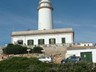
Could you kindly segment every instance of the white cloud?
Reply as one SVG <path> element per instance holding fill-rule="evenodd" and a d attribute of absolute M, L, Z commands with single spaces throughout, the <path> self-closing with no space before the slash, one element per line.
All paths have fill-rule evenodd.
<path fill-rule="evenodd" d="M 66 20 L 68 21 L 64 20 L 56 20 L 55 19 L 54 24 L 58 25 L 56 24 L 61 25 L 68 26 L 77 27 L 83 26 L 80 24 L 78 24 L 74 22 L 70 21 Z"/>
<path fill-rule="evenodd" d="M 25 29 L 29 28 L 32 29 L 33 28 L 34 30 L 34 26 L 36 29 L 36 25 L 37 21 L 34 19 L 26 17 L 20 16 L 13 14 L 3 11 L 0 11 L 0 27 L 4 27 L 8 28 L 10 25 L 11 27 L 9 28 L 13 27 L 16 29 L 22 28 L 22 29 L 26 28 Z"/>

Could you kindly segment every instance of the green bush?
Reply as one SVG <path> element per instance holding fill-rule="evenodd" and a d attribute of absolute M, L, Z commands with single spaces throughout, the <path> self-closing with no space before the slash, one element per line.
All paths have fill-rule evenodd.
<path fill-rule="evenodd" d="M 47 63 L 43 63 L 37 60 L 39 59 L 35 58 L 31 58 L 17 57 L 12 57 L 14 58 L 10 58 L 6 60 L 0 61 L 0 72 L 96 72 L 96 65 L 94 65 L 91 63 L 84 62 L 76 63 L 72 63 L 58 64 Z"/>
<path fill-rule="evenodd" d="M 31 59 L 20 57 L 14 57 L 9 59 L 8 59 L 0 62 L 0 72 L 28 72 L 29 68 L 30 65 L 34 66 L 37 65 L 37 62 L 38 64 L 42 62 L 39 61 L 35 58 L 29 58 Z M 34 69 L 35 69 L 35 68 L 34 67 Z"/>
<path fill-rule="evenodd" d="M 8 46 L 3 49 L 3 53 L 6 54 L 20 54 L 27 53 L 27 47 L 23 47 L 19 45 L 8 44 Z"/>
<path fill-rule="evenodd" d="M 41 47 L 34 47 L 33 49 L 33 53 L 42 53 L 42 51 L 40 51 L 44 49 Z"/>

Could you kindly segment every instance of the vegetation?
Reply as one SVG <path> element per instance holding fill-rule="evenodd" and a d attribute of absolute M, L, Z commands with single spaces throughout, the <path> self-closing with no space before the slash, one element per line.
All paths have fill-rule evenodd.
<path fill-rule="evenodd" d="M 41 47 L 34 47 L 32 51 L 35 53 L 42 53 L 42 51 L 40 51 L 44 49 Z"/>
<path fill-rule="evenodd" d="M 20 57 L 16 58 L 18 57 L 14 57 L 6 60 L 1 61 L 0 64 L 0 72 L 96 72 L 96 68 L 95 64 L 94 67 L 92 63 L 83 62 L 77 63 L 73 63 L 59 64 L 54 64 L 50 63 L 52 64 L 43 63 L 39 61 L 37 60 L 39 59 L 33 58 L 24 58 Z"/>
<path fill-rule="evenodd" d="M 24 46 L 18 45 L 8 44 L 8 46 L 3 49 L 3 53 L 6 54 L 22 54 L 27 53 L 27 49 L 29 48 L 25 47 L 22 47 Z M 35 47 L 29 51 L 31 52 L 29 53 L 43 53 L 40 51 L 44 49 L 41 47 Z"/>
<path fill-rule="evenodd" d="M 27 47 L 25 47 L 18 45 L 8 44 L 8 46 L 3 49 L 3 53 L 6 54 L 22 54 L 27 53 Z"/>
<path fill-rule="evenodd" d="M 35 58 L 31 58 L 19 57 L 12 57 L 14 58 L 5 59 L 7 60 L 0 61 L 0 72 L 96 72 L 96 64 L 86 62 L 72 63 L 59 64 L 47 63 L 43 63 L 37 60 L 39 59 Z M 27 53 L 27 50 L 28 48 L 20 46 L 21 45 L 16 45 L 10 44 L 5 48 L 4 47 L 3 52 L 6 54 L 18 54 Z M 40 51 L 44 49 L 40 47 L 34 47 L 32 51 L 32 52 L 37 53 L 43 53 Z"/>

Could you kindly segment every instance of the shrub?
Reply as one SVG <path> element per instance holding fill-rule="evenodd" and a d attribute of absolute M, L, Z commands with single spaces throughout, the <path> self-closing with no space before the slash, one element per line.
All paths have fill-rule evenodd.
<path fill-rule="evenodd" d="M 27 53 L 27 47 L 23 47 L 19 45 L 8 44 L 8 46 L 3 49 L 3 53 L 6 54 L 20 54 Z"/>
<path fill-rule="evenodd" d="M 58 64 L 47 63 L 43 63 L 37 60 L 39 59 L 35 58 L 32 58 L 18 57 L 12 57 L 14 58 L 10 58 L 6 60 L 0 61 L 0 72 L 96 72 L 96 66 L 94 63 L 94 67 L 92 63 L 83 62 L 77 63 L 72 63 Z"/>
<path fill-rule="evenodd" d="M 42 51 L 40 51 L 44 49 L 41 47 L 34 47 L 33 50 L 34 53 L 42 53 Z"/>
<path fill-rule="evenodd" d="M 6 60 L 4 60 L 0 62 L 0 72 L 29 72 L 29 67 L 30 65 L 34 67 L 35 65 L 36 67 L 38 62 L 38 64 L 42 62 L 39 61 L 35 58 L 29 58 L 31 59 L 24 57 L 14 57 Z M 36 68 L 33 69 L 36 70 Z"/>

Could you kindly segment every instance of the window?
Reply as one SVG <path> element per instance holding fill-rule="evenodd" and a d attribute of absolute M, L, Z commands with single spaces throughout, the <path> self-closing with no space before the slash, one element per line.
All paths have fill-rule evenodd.
<path fill-rule="evenodd" d="M 51 38 L 50 40 L 49 38 L 49 44 L 56 44 L 56 39 L 55 38 Z"/>
<path fill-rule="evenodd" d="M 23 40 L 19 40 L 18 39 L 17 44 L 19 44 L 23 45 Z"/>
<path fill-rule="evenodd" d="M 44 39 L 39 39 L 38 42 L 39 46 L 40 45 L 46 44 L 44 42 Z"/>
<path fill-rule="evenodd" d="M 34 40 L 28 40 L 27 43 L 29 45 L 34 45 Z"/>
<path fill-rule="evenodd" d="M 62 38 L 62 43 L 66 43 L 66 42 L 65 38 Z"/>

